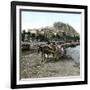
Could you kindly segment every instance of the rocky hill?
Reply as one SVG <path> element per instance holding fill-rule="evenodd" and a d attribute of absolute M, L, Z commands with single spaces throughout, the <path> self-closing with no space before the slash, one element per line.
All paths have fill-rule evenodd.
<path fill-rule="evenodd" d="M 65 32 L 66 34 L 71 36 L 74 35 L 75 35 L 75 36 L 80 34 L 76 32 L 76 31 L 71 25 L 60 22 L 55 22 L 53 25 L 54 30 L 55 30 L 59 33 Z"/>
<path fill-rule="evenodd" d="M 80 40 L 80 36 L 78 32 L 76 32 L 76 31 L 71 25 L 64 23 L 60 22 L 56 22 L 51 26 L 49 26 L 41 28 L 37 29 L 39 28 L 33 29 L 29 29 L 28 32 L 23 31 L 22 34 L 23 37 L 21 38 L 25 38 L 25 34 L 27 34 L 28 38 L 27 36 L 28 40 L 31 38 L 33 40 L 37 39 L 35 40 L 40 41 L 54 41 L 52 40 L 57 41 L 67 41 L 76 40 L 74 41 L 79 40 Z M 34 31 L 36 32 L 31 32 Z"/>
<path fill-rule="evenodd" d="M 44 31 L 44 33 L 51 34 L 57 34 L 61 36 L 62 36 L 64 32 L 65 35 L 72 36 L 79 36 L 79 33 L 77 32 L 76 31 L 71 25 L 60 22 L 55 22 L 52 27 L 48 26 L 49 27 L 42 28 L 41 32 Z"/>

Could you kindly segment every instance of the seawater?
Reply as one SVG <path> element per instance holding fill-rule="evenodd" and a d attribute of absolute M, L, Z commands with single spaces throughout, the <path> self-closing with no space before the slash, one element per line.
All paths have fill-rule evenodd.
<path fill-rule="evenodd" d="M 75 63 L 80 64 L 80 44 L 79 46 L 73 47 L 74 48 L 70 47 L 66 49 L 66 54 L 67 56 L 72 58 L 75 62 Z"/>

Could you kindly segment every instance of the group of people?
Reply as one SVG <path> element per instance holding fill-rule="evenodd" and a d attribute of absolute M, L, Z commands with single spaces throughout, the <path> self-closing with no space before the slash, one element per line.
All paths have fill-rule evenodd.
<path fill-rule="evenodd" d="M 47 60 L 46 59 L 47 57 L 47 59 L 52 55 L 55 60 L 59 60 L 60 58 L 64 56 L 64 51 L 65 53 L 64 47 L 63 49 L 62 45 L 59 45 L 54 42 L 47 42 L 47 43 L 43 45 L 39 45 L 38 49 L 38 53 L 41 52 L 42 60 L 43 61 Z"/>
<path fill-rule="evenodd" d="M 49 43 L 51 42 L 47 42 L 48 47 L 55 51 L 57 54 L 58 52 L 58 56 L 60 56 L 60 57 L 64 55 L 64 48 L 60 45 L 58 45 L 54 42 Z"/>

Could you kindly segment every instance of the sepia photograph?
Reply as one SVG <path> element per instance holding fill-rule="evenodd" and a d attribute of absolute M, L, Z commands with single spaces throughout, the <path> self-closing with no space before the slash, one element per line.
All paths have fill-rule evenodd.
<path fill-rule="evenodd" d="M 43 3 L 23 2 L 14 2 L 14 0 L 11 4 L 11 44 L 12 48 L 11 52 L 11 88 L 21 88 L 40 87 L 55 86 L 72 85 L 83 84 L 87 84 L 87 6 L 74 5 L 56 4 Z"/>

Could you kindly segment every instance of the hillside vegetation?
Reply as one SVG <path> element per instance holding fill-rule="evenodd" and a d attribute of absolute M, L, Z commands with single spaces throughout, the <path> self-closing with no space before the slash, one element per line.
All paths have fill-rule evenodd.
<path fill-rule="evenodd" d="M 49 26 L 38 29 L 39 28 L 34 29 L 30 29 L 26 32 L 27 31 L 23 30 L 22 35 L 22 41 L 26 41 L 24 40 L 28 41 L 32 40 L 33 41 L 34 40 L 41 41 L 39 42 L 44 41 L 73 41 L 71 40 L 76 41 L 80 39 L 80 37 L 79 33 L 76 32 L 76 31 L 71 25 L 60 22 L 56 22 L 51 26 Z M 34 33 L 32 32 L 30 31 L 34 31 Z"/>

